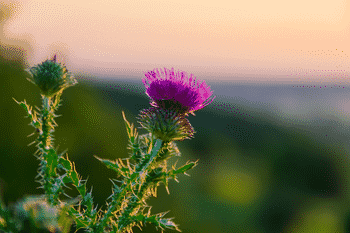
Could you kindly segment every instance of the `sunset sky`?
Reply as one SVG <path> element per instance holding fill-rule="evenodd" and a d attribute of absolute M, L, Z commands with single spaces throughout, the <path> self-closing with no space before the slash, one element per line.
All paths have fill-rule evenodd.
<path fill-rule="evenodd" d="M 346 0 L 321 1 L 317 0 L 295 0 L 291 1 L 271 0 L 247 0 L 243 1 L 221 0 L 214 1 L 202 0 L 124 0 L 83 0 L 26 0 L 21 2 L 17 14 L 5 24 L 5 37 L 9 41 L 13 38 L 27 40 L 33 48 L 34 54 L 28 54 L 28 62 L 30 66 L 40 63 L 57 53 L 59 62 L 65 63 L 69 71 L 87 73 L 102 77 L 110 77 L 124 75 L 143 77 L 143 72 L 156 68 L 173 68 L 185 71 L 205 80 L 235 80 L 276 82 L 276 81 L 300 83 L 323 81 L 346 84 L 350 76 L 350 3 Z"/>

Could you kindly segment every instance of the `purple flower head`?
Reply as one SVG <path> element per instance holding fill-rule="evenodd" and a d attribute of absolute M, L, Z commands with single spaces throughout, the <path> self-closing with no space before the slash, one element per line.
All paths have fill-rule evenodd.
<path fill-rule="evenodd" d="M 174 67 L 170 70 L 165 68 L 160 73 L 158 69 L 154 69 L 153 71 L 149 71 L 145 73 L 146 78 L 142 80 L 146 88 L 146 93 L 153 101 L 150 105 L 166 109 L 173 109 L 182 114 L 188 115 L 188 113 L 194 114 L 193 112 L 203 108 L 211 103 L 215 97 L 210 99 L 212 92 L 209 87 L 205 82 L 198 79 L 192 74 L 188 77 L 187 73 L 183 71 L 174 72 Z"/>

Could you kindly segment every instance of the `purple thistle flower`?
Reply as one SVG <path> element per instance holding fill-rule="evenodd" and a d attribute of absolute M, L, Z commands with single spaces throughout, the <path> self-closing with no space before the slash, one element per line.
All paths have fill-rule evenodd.
<path fill-rule="evenodd" d="M 170 70 L 164 68 L 160 73 L 158 69 L 154 69 L 153 71 L 149 71 L 145 73 L 146 78 L 142 80 L 146 88 L 146 94 L 154 101 L 150 104 L 155 107 L 166 109 L 174 109 L 181 114 L 189 115 L 188 113 L 194 114 L 193 112 L 203 108 L 211 103 L 215 97 L 210 99 L 212 92 L 209 87 L 204 81 L 196 79 L 192 73 L 189 78 L 187 73 L 183 71 L 174 72 L 174 67 Z"/>

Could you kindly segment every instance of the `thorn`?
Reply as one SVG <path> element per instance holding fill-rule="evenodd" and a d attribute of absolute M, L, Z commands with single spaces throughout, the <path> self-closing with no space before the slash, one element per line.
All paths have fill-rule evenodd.
<path fill-rule="evenodd" d="M 96 204 L 96 206 L 94 210 L 96 211 L 98 207 L 98 204 Z"/>
<path fill-rule="evenodd" d="M 138 200 L 140 200 L 140 199 L 135 193 L 133 189 L 131 189 L 131 191 Z M 140 186 L 141 186 L 141 185 L 140 184 Z"/>
<path fill-rule="evenodd" d="M 175 171 L 176 169 L 177 162 L 180 160 L 177 160 L 173 166 L 172 166 Z"/>
<path fill-rule="evenodd" d="M 109 178 L 109 179 L 113 184 L 115 187 L 116 185 L 113 181 L 113 180 Z"/>
<path fill-rule="evenodd" d="M 70 187 L 66 186 L 66 184 L 63 184 L 63 186 L 71 190 L 72 190 Z"/>
<path fill-rule="evenodd" d="M 15 102 L 19 104 L 19 103 L 16 99 L 12 97 L 15 101 Z"/>
<path fill-rule="evenodd" d="M 36 142 L 34 140 L 32 143 L 28 144 L 28 146 L 30 146 Z"/>
<path fill-rule="evenodd" d="M 55 118 L 63 116 L 61 115 L 55 115 L 54 113 L 54 116 Z"/>
<path fill-rule="evenodd" d="M 55 150 L 57 153 L 59 146 L 59 144 Z"/>
<path fill-rule="evenodd" d="M 65 193 L 63 193 L 65 196 L 71 199 L 73 198 L 71 197 Z"/>
<path fill-rule="evenodd" d="M 28 137 L 35 135 L 35 131 L 36 132 L 35 130 L 33 133 L 27 136 Z"/>
<path fill-rule="evenodd" d="M 170 195 L 170 193 L 167 185 L 166 188 L 168 195 Z"/>
<path fill-rule="evenodd" d="M 106 199 L 108 200 L 112 198 L 114 194 L 112 194 Z M 108 204 L 107 201 L 106 203 Z"/>
<path fill-rule="evenodd" d="M 160 217 L 164 217 L 166 214 L 170 212 L 170 209 L 169 211 L 163 212 L 159 214 Z"/>

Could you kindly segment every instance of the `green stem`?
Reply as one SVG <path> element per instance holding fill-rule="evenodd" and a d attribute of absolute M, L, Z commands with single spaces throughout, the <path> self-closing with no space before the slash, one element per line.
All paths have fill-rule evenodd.
<path fill-rule="evenodd" d="M 148 186 L 152 181 L 153 180 L 147 180 L 141 181 L 140 173 L 141 174 L 142 174 L 148 170 L 154 162 L 159 154 L 159 150 L 160 152 L 167 144 L 167 143 L 159 139 L 157 139 L 155 144 L 154 147 L 149 149 L 150 157 L 147 163 L 142 166 L 143 167 L 136 168 L 136 171 L 140 171 L 138 176 L 135 181 L 135 182 L 139 184 L 139 189 L 136 194 L 136 195 L 132 196 L 128 202 L 128 206 L 122 211 L 121 216 L 118 220 L 118 231 L 122 232 L 123 228 L 127 227 L 130 223 L 130 215 L 142 202 L 141 200 L 143 199 L 144 193 Z M 152 139 L 150 146 L 150 148 L 153 144 L 153 140 Z"/>
<path fill-rule="evenodd" d="M 50 120 L 49 116 L 50 112 L 50 107 L 51 97 L 49 97 L 43 96 L 43 108 L 41 116 L 42 126 L 42 134 L 40 135 L 38 139 L 41 144 L 40 146 L 42 154 L 44 155 L 44 159 L 46 155 L 51 146 L 51 130 L 54 130 L 54 128 L 51 123 Z"/>
<path fill-rule="evenodd" d="M 48 97 L 44 96 L 43 100 L 44 110 L 48 112 L 50 111 L 50 107 L 51 97 Z"/>
<path fill-rule="evenodd" d="M 57 177 L 56 168 L 58 160 L 56 153 L 57 152 L 53 149 L 52 134 L 50 133 L 54 132 L 53 120 L 54 114 L 54 109 L 51 109 L 52 102 L 52 98 L 42 95 L 43 101 L 43 108 L 41 116 L 42 131 L 38 139 L 39 143 L 39 149 L 41 153 L 40 160 L 41 158 L 40 176 L 41 174 L 42 179 L 40 183 L 43 185 L 47 198 L 50 204 L 54 205 L 58 205 L 58 193 L 53 193 L 53 186 L 55 183 L 54 177 L 55 179 Z"/>
<path fill-rule="evenodd" d="M 104 226 L 105 228 L 113 212 L 120 208 L 123 200 L 129 192 L 127 191 L 129 186 L 133 183 L 139 183 L 140 187 L 143 186 L 140 180 L 140 174 L 144 173 L 150 166 L 155 160 L 160 150 L 167 144 L 158 138 L 153 148 L 151 148 L 153 144 L 151 141 L 150 146 L 150 151 L 149 149 L 150 154 L 149 158 L 142 161 L 136 166 L 135 172 L 128 181 L 124 181 L 124 185 L 122 185 L 121 190 L 109 205 L 109 209 L 103 217 L 100 223 L 96 232 L 103 232 Z M 122 213 L 121 219 L 128 218 L 130 213 L 136 208 L 135 203 L 137 201 L 132 199 Z M 121 224 L 119 228 L 118 232 L 121 232 L 122 228 L 126 227 L 129 224 Z M 142 188 L 138 194 L 138 196 L 143 196 L 144 188 Z"/>

